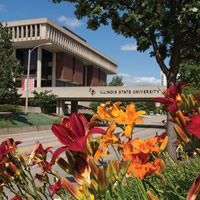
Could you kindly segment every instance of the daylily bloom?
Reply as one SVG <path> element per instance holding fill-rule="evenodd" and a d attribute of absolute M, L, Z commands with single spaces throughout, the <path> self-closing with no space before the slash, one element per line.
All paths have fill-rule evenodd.
<path fill-rule="evenodd" d="M 4 155 L 5 156 L 9 153 L 17 149 L 17 145 L 21 143 L 22 142 L 18 141 L 15 142 L 13 138 L 9 138 L 11 139 L 7 139 L 7 140 L 2 142 L 0 146 L 0 161 Z"/>
<path fill-rule="evenodd" d="M 52 190 L 53 191 L 52 196 L 52 198 L 55 194 L 59 194 L 62 190 L 63 184 L 62 186 L 61 179 L 60 179 L 54 184 L 56 185 L 51 185 L 49 186 L 50 190 Z"/>
<path fill-rule="evenodd" d="M 168 111 L 174 114 L 176 114 L 176 110 L 177 111 L 179 106 L 180 106 L 182 100 L 181 99 L 181 95 L 183 88 L 187 86 L 191 86 L 191 84 L 188 84 L 182 85 L 182 83 L 177 83 L 179 84 L 174 84 L 174 85 L 167 89 L 166 93 L 163 93 L 165 97 L 160 97 L 154 98 L 151 100 L 165 104 L 164 105 L 164 110 Z"/>
<path fill-rule="evenodd" d="M 108 149 L 108 145 L 110 145 L 115 144 L 118 140 L 116 136 L 114 134 L 115 128 L 116 130 L 116 125 L 114 124 L 110 124 L 109 128 L 107 129 L 106 134 L 102 136 L 102 141 L 103 141 L 101 145 L 99 147 L 94 157 L 97 162 L 100 156 L 107 156 Z M 106 148 L 105 152 L 103 152 L 104 147 L 106 147 Z"/>
<path fill-rule="evenodd" d="M 45 150 L 42 145 L 42 143 L 41 145 L 39 141 L 38 140 L 34 146 L 33 150 L 30 156 L 29 157 L 29 164 L 33 158 L 40 160 L 40 159 L 46 161 L 46 157 L 48 152 L 50 152 L 52 155 L 53 153 L 50 149 L 53 147 L 47 147 Z"/>
<path fill-rule="evenodd" d="M 190 132 L 190 133 L 194 135 L 200 139 L 200 115 L 191 115 L 189 116 L 190 122 L 189 121 L 185 127 L 186 130 Z"/>
<path fill-rule="evenodd" d="M 55 160 L 59 154 L 65 151 L 70 150 L 78 152 L 85 152 L 86 141 L 88 135 L 96 133 L 105 133 L 105 130 L 104 130 L 100 128 L 93 128 L 98 124 L 102 124 L 99 122 L 94 121 L 92 122 L 88 122 L 86 118 L 80 113 L 74 113 L 69 117 L 71 118 L 63 117 L 62 122 L 61 124 L 53 124 L 52 129 L 52 131 L 58 139 L 64 146 L 60 148 L 57 149 L 54 153 L 52 158 L 51 163 L 54 163 Z"/>
<path fill-rule="evenodd" d="M 92 117 L 91 120 L 92 121 L 93 121 L 97 119 L 103 119 L 107 121 L 113 121 L 113 118 L 117 117 L 118 115 L 119 117 L 119 111 L 125 107 L 121 106 L 120 107 L 121 102 L 117 102 L 115 103 L 111 106 L 107 107 L 107 105 L 110 105 L 111 101 L 108 101 L 104 104 L 100 104 L 102 105 L 98 106 L 97 110 L 97 114 Z"/>
<path fill-rule="evenodd" d="M 125 133 L 126 138 L 130 138 L 132 131 L 132 130 L 134 127 L 136 122 L 140 123 L 144 123 L 142 119 L 142 118 L 139 117 L 140 115 L 145 114 L 147 113 L 144 111 L 140 111 L 136 112 L 135 109 L 135 105 L 133 104 L 131 104 L 126 107 L 126 111 L 125 112 L 122 110 L 119 111 L 119 116 L 114 118 L 113 120 L 115 123 L 119 123 L 126 124 Z"/>
<path fill-rule="evenodd" d="M 88 186 L 90 185 L 90 170 L 88 161 L 83 157 L 79 155 L 77 155 L 73 158 L 75 158 L 74 173 L 75 173 L 74 176 L 74 180 L 78 183 L 82 185 L 85 184 Z"/>
<path fill-rule="evenodd" d="M 200 191 L 200 174 L 198 174 L 198 175 L 194 181 L 187 195 L 186 200 L 195 200 L 197 196 Z"/>
<path fill-rule="evenodd" d="M 52 168 L 49 162 L 45 161 L 41 163 L 41 168 L 46 172 L 51 172 L 52 170 Z"/>
<path fill-rule="evenodd" d="M 22 197 L 18 196 L 19 195 L 15 195 L 11 200 L 22 200 Z"/>
<path fill-rule="evenodd" d="M 155 145 L 157 142 L 157 138 L 150 138 L 144 141 L 137 138 L 128 142 L 127 144 L 123 145 L 123 160 L 131 159 L 131 163 L 130 164 L 127 172 L 128 174 L 132 171 L 133 171 L 136 177 L 140 179 L 143 179 L 143 177 L 147 178 L 149 176 L 154 176 L 156 172 L 160 170 L 160 160 L 157 158 L 155 158 L 154 162 L 150 161 L 150 153 L 154 152 L 157 154 L 159 153 L 160 149 L 157 145 Z"/>
<path fill-rule="evenodd" d="M 157 138 L 149 138 L 145 140 L 141 140 L 138 138 L 136 138 L 130 141 L 130 142 L 133 147 L 134 147 L 132 151 L 132 153 L 136 154 L 141 152 L 145 154 L 151 153 L 152 152 L 156 152 L 158 154 L 160 150 L 158 146 L 154 144 L 158 143 L 157 142 Z"/>

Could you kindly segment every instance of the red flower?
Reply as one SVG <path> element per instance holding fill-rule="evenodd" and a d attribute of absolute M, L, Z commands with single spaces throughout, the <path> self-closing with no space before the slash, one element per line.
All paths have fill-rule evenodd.
<path fill-rule="evenodd" d="M 190 115 L 189 117 L 190 121 L 185 127 L 186 130 L 190 132 L 190 133 L 194 135 L 200 139 L 200 115 Z"/>
<path fill-rule="evenodd" d="M 15 150 L 16 148 L 17 150 L 17 145 L 21 143 L 22 142 L 17 141 L 15 142 L 13 138 L 9 138 L 11 139 L 7 139 L 7 140 L 2 142 L 0 146 L 0 161 L 4 155 L 5 156 L 9 153 Z"/>
<path fill-rule="evenodd" d="M 86 140 L 88 135 L 96 133 L 106 133 L 104 129 L 98 128 L 94 128 L 97 124 L 101 124 L 100 122 L 92 121 L 93 122 L 88 122 L 86 118 L 80 113 L 74 113 L 69 117 L 71 118 L 64 117 L 61 124 L 53 124 L 52 129 L 52 131 L 61 143 L 66 146 L 57 149 L 54 153 L 52 158 L 51 163 L 54 163 L 55 160 L 59 154 L 67 150 L 70 150 L 80 152 L 84 152 L 85 150 Z"/>
<path fill-rule="evenodd" d="M 22 198 L 20 196 L 16 195 L 10 200 L 22 200 Z"/>
<path fill-rule="evenodd" d="M 47 172 L 51 172 L 52 170 L 52 168 L 49 162 L 45 161 L 42 163 L 42 169 Z"/>
<path fill-rule="evenodd" d="M 60 193 L 62 190 L 63 185 L 62 184 L 60 179 L 54 184 L 56 185 L 51 185 L 49 186 L 50 190 L 54 191 L 53 192 L 51 196 L 53 197 L 54 195 Z"/>
<path fill-rule="evenodd" d="M 181 99 L 180 95 L 181 95 L 183 88 L 187 86 L 192 86 L 192 84 L 188 84 L 182 85 L 182 83 L 177 83 L 179 84 L 175 84 L 169 88 L 167 90 L 165 94 L 163 93 L 165 97 L 160 97 L 154 98 L 151 100 L 165 104 L 164 105 L 164 110 L 168 111 L 174 114 L 176 114 L 177 109 L 178 111 L 178 107 L 177 102 L 178 104 Z"/>

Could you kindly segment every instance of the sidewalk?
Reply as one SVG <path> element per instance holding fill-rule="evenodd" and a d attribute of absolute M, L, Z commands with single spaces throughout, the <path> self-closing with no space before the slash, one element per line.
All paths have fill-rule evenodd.
<path fill-rule="evenodd" d="M 0 135 L 5 135 L 9 134 L 22 133 L 30 132 L 39 131 L 50 130 L 52 126 L 53 125 L 47 125 L 43 126 L 30 126 L 18 128 L 8 128 L 0 129 Z"/>

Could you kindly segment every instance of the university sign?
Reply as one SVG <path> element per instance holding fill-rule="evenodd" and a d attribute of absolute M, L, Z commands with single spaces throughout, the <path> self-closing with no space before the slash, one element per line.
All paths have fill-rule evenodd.
<path fill-rule="evenodd" d="M 150 100 L 151 98 L 158 97 L 162 97 L 163 95 L 163 93 L 166 88 L 167 87 L 159 86 L 147 86 L 129 87 L 110 87 L 106 86 L 108 87 L 92 87 L 88 88 L 89 92 L 91 95 L 90 99 L 101 98 L 99 99 L 124 100 L 124 101 L 127 100 Z"/>
<path fill-rule="evenodd" d="M 46 90 L 50 90 L 53 94 L 57 95 L 57 98 L 60 99 L 70 101 L 68 100 L 87 101 L 94 101 L 109 100 L 116 101 L 114 100 L 127 101 L 148 101 L 156 97 L 163 97 L 163 93 L 161 92 L 165 91 L 166 87 L 162 86 L 137 86 L 133 87 L 121 86 L 107 86 L 103 87 L 54 87 L 36 88 L 36 91 L 39 92 Z M 22 90 L 22 99 L 24 96 L 24 94 Z M 30 92 L 30 97 L 34 97 L 33 96 Z"/>

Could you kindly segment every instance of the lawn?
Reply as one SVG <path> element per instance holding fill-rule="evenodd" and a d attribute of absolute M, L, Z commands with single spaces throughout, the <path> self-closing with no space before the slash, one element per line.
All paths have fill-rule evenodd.
<path fill-rule="evenodd" d="M 10 113 L 0 114 L 0 129 L 5 128 L 14 128 L 31 126 L 35 126 L 50 125 L 54 123 L 59 123 L 59 120 L 52 119 L 51 117 L 48 117 L 44 115 L 36 113 L 28 113 L 26 114 L 22 112 L 18 113 Z"/>

